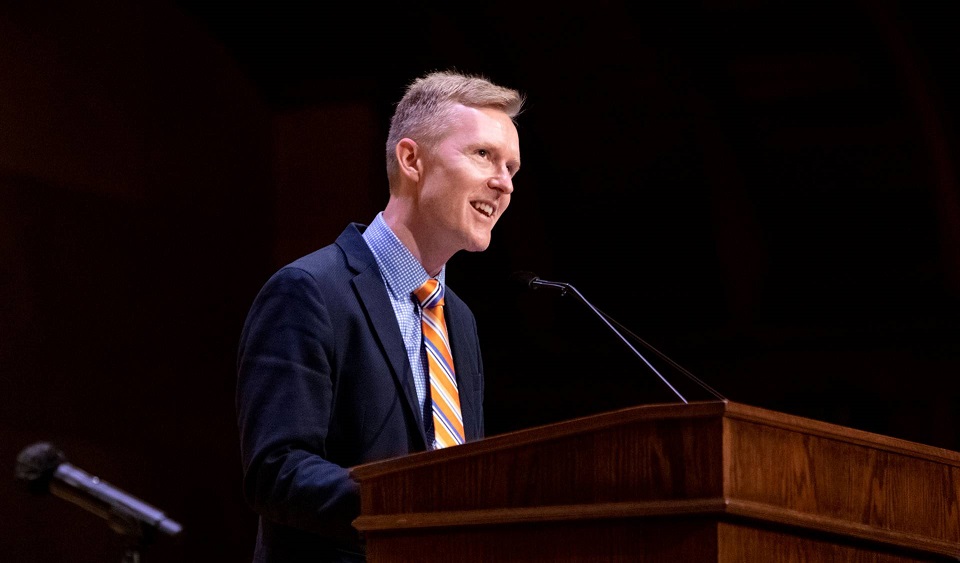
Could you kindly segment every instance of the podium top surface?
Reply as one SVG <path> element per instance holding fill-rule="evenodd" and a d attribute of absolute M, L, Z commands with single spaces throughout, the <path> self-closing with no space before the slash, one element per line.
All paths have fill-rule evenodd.
<path fill-rule="evenodd" d="M 435 451 L 422 452 L 352 467 L 351 476 L 360 481 L 388 472 L 403 470 L 425 464 L 443 463 L 452 459 L 474 456 L 500 449 L 508 449 L 574 435 L 608 430 L 634 423 L 686 419 L 718 418 L 743 421 L 791 431 L 889 451 L 953 466 L 960 467 L 960 452 L 945 449 L 849 427 L 730 401 L 705 401 L 701 402 L 651 404 L 626 408 L 511 432 L 489 437 L 452 448 Z"/>

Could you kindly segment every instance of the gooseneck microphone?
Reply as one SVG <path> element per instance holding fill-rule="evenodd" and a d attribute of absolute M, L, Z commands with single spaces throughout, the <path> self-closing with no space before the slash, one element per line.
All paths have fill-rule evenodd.
<path fill-rule="evenodd" d="M 25 483 L 29 491 L 36 494 L 50 493 L 75 504 L 108 521 L 112 529 L 121 534 L 148 539 L 158 532 L 168 536 L 177 536 L 182 530 L 181 525 L 168 517 L 160 510 L 124 492 L 68 463 L 63 452 L 46 442 L 39 442 L 25 448 L 18 454 L 15 472 L 17 479 Z"/>
<path fill-rule="evenodd" d="M 544 280 L 531 272 L 519 271 L 513 274 L 513 279 L 518 283 L 530 289 L 547 288 L 559 291 L 561 296 L 572 293 L 607 325 L 652 372 L 684 403 L 688 403 L 687 399 L 647 360 L 614 325 L 621 328 L 635 340 L 721 401 L 726 401 L 725 397 L 661 352 L 625 328 L 619 323 L 601 311 L 588 301 L 575 287 L 568 283 Z"/>

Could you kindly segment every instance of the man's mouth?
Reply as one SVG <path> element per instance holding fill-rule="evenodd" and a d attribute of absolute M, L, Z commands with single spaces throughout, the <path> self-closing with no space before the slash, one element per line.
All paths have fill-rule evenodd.
<path fill-rule="evenodd" d="M 492 217 L 494 212 L 493 206 L 487 203 L 481 202 L 470 202 L 474 209 L 488 217 Z"/>

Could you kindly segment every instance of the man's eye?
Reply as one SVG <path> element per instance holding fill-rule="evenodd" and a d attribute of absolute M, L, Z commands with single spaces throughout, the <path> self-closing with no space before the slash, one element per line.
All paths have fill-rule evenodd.
<path fill-rule="evenodd" d="M 488 155 L 488 151 L 485 149 L 479 149 L 477 152 L 478 155 L 482 157 L 486 157 Z"/>

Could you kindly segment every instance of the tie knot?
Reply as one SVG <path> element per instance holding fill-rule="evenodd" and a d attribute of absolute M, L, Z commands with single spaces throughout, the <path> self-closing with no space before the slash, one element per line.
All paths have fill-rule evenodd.
<path fill-rule="evenodd" d="M 438 280 L 432 278 L 427 280 L 424 284 L 414 291 L 414 295 L 422 308 L 429 309 L 439 305 L 443 305 L 443 287 Z"/>

